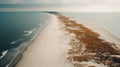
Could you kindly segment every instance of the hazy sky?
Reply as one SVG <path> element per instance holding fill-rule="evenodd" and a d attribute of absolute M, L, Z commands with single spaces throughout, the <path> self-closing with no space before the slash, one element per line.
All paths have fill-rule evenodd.
<path fill-rule="evenodd" d="M 55 11 L 53 10 L 58 11 L 72 11 L 77 12 L 75 11 L 80 12 L 78 11 L 82 12 L 81 11 L 85 12 L 89 12 L 93 11 L 97 12 L 95 11 L 100 12 L 98 11 L 102 12 L 100 11 L 107 12 L 113 12 L 111 11 L 116 12 L 120 12 L 120 0 L 0 0 L 0 8 L 1 12 L 3 10 L 27 10 L 25 9 L 30 10 L 36 10 L 34 11 L 39 10 L 51 10 Z"/>

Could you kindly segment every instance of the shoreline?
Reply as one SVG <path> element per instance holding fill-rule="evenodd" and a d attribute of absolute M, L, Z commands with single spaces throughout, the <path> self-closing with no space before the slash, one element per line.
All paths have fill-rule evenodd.
<path fill-rule="evenodd" d="M 80 23 L 76 23 L 78 22 L 76 20 L 72 20 L 71 18 L 63 16 L 64 15 L 52 15 L 52 20 L 46 27 L 36 38 L 32 44 L 25 50 L 21 59 L 17 64 L 16 67 L 53 67 L 69 67 L 80 66 L 85 67 L 83 66 L 103 67 L 109 66 L 109 63 L 112 63 L 112 61 L 108 62 L 108 58 L 107 60 L 103 60 L 103 59 L 98 57 L 98 53 L 99 54 L 102 56 L 103 56 L 101 52 L 103 51 L 104 54 L 104 49 L 102 48 L 105 48 L 105 55 L 106 55 L 113 59 L 118 58 L 115 60 L 120 60 L 119 58 L 120 50 L 120 44 L 119 39 L 113 36 L 111 36 L 112 34 L 101 28 L 97 27 L 91 27 L 91 26 Z M 86 40 L 89 39 L 89 38 L 95 40 L 93 39 L 97 39 L 94 41 L 84 41 Z M 117 65 L 120 63 L 118 62 L 119 63 L 115 63 L 112 65 Z M 98 45 L 100 47 L 94 46 L 98 44 Z M 73 24 L 73 25 L 70 24 L 74 23 Z M 90 33 L 86 34 L 88 32 Z M 83 35 L 80 34 L 84 34 L 84 36 Z M 82 37 L 82 38 L 80 38 L 78 37 Z M 106 34 L 107 36 L 104 35 Z M 84 37 L 85 39 L 85 40 L 83 38 Z M 95 44 L 93 43 L 96 42 Z M 86 31 L 86 33 L 84 32 Z M 107 53 L 106 51 L 108 51 Z M 109 50 L 110 52 L 109 54 Z M 77 39 L 78 38 L 80 39 Z M 102 45 L 103 44 L 105 45 Z M 88 48 L 89 47 L 91 48 Z M 97 51 L 98 50 L 100 51 Z M 101 60 L 103 61 L 100 61 Z"/>
<path fill-rule="evenodd" d="M 60 39 L 58 38 L 62 38 L 64 32 L 60 30 L 60 29 L 56 16 L 52 15 L 52 20 L 40 34 L 41 35 L 38 35 L 36 39 L 26 50 L 27 51 L 24 51 L 22 58 L 16 65 L 16 67 L 40 67 L 38 66 L 45 67 L 55 67 L 53 66 L 58 67 L 64 66 L 68 67 L 70 67 L 72 66 L 65 62 L 67 61 L 65 59 L 66 49 L 69 47 L 65 44 L 67 43 L 62 43 Z M 62 45 L 63 44 L 65 45 Z"/>
<path fill-rule="evenodd" d="M 18 46 L 17 48 L 14 48 L 7 51 L 7 53 L 4 56 L 0 62 L 1 63 L 4 62 L 4 64 L 1 65 L 5 67 L 14 67 L 18 61 L 19 62 L 19 61 L 22 58 L 22 55 L 24 53 L 24 51 L 26 51 L 27 48 L 30 46 L 30 44 L 32 44 L 34 42 L 34 40 L 36 40 L 37 37 L 44 29 L 49 24 L 49 22 L 45 22 L 45 24 L 42 25 L 40 28 L 37 29 L 37 33 L 29 40 L 28 41 L 22 43 L 20 46 Z M 50 18 L 48 20 L 51 21 L 52 18 Z M 8 60 L 6 61 L 6 59 Z M 8 59 L 7 58 L 8 58 Z"/>
<path fill-rule="evenodd" d="M 40 36 L 40 32 L 42 32 L 44 29 L 49 23 L 48 22 L 43 25 L 42 26 L 42 27 L 38 29 L 39 33 L 38 31 L 29 41 L 25 42 L 22 44 L 18 47 L 19 48 L 10 49 L 14 51 L 14 49 L 18 52 L 17 53 L 15 57 L 14 56 L 13 60 L 11 60 L 9 64 L 6 65 L 6 67 L 12 67 L 16 65 L 21 59 L 24 52 L 25 50 L 26 52 L 26 50 L 36 39 L 39 34 Z M 17 50 L 18 50 L 19 51 L 17 51 Z"/>

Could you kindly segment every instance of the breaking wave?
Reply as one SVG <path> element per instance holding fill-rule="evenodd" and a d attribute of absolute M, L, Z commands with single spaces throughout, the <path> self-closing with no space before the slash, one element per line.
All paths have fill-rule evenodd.
<path fill-rule="evenodd" d="M 25 35 L 24 33 L 24 36 L 28 36 L 32 34 L 36 29 L 36 28 L 31 29 L 33 30 L 24 31 Z"/>
<path fill-rule="evenodd" d="M 0 56 L 0 60 L 1 59 L 5 56 L 8 51 L 7 49 L 6 51 L 4 51 L 2 52 L 2 56 Z"/>

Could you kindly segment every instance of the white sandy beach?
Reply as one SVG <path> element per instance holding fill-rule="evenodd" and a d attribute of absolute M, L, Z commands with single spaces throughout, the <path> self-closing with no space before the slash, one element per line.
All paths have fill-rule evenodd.
<path fill-rule="evenodd" d="M 64 34 L 62 30 L 61 30 L 58 22 L 56 17 L 55 16 L 51 16 L 54 18 L 51 21 L 44 30 L 40 33 L 36 39 L 27 49 L 23 54 L 22 58 L 18 63 L 16 66 L 17 67 L 72 67 L 72 65 L 70 65 L 70 64 L 66 62 L 66 56 L 65 58 L 66 53 L 65 55 L 67 49 L 69 46 L 67 45 L 67 41 L 65 44 L 62 40 L 63 35 L 64 37 L 63 33 Z"/>

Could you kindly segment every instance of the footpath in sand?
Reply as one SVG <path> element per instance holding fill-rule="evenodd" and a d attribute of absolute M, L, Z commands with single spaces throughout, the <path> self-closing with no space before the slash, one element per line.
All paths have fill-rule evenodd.
<path fill-rule="evenodd" d="M 64 43 L 63 44 L 62 38 L 64 35 L 62 34 L 64 34 L 62 30 L 60 30 L 60 29 L 59 25 L 60 26 L 56 17 L 55 16 L 51 16 L 54 18 L 51 21 L 44 30 L 40 33 L 36 39 L 27 49 L 23 54 L 22 58 L 17 64 L 15 67 L 70 67 L 72 66 L 68 63 L 66 63 L 65 54 L 66 56 L 66 51 L 69 46 L 66 43 L 68 42 Z"/>

